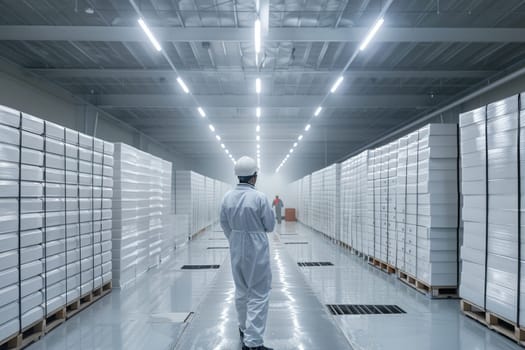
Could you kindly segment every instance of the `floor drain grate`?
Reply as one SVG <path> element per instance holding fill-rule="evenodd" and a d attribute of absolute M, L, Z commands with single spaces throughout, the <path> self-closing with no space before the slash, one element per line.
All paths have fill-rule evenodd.
<path fill-rule="evenodd" d="M 327 306 L 330 311 L 333 315 L 360 315 L 383 314 L 402 314 L 406 313 L 405 311 L 396 305 L 370 305 L 348 304 L 328 304 Z"/>
<path fill-rule="evenodd" d="M 194 270 L 211 269 L 216 269 L 220 268 L 220 265 L 185 265 L 181 267 L 181 269 L 186 270 Z"/>
<path fill-rule="evenodd" d="M 299 234 L 293 233 L 280 233 L 281 236 L 296 236 Z"/>
<path fill-rule="evenodd" d="M 214 250 L 225 249 L 229 249 L 229 247 L 209 247 L 206 249 L 210 250 Z"/>
<path fill-rule="evenodd" d="M 313 267 L 330 266 L 334 266 L 334 264 L 330 262 L 298 262 L 298 265 L 301 267 Z"/>
<path fill-rule="evenodd" d="M 304 244 L 308 244 L 308 242 L 286 242 L 283 244 L 290 245 L 295 245 Z"/>

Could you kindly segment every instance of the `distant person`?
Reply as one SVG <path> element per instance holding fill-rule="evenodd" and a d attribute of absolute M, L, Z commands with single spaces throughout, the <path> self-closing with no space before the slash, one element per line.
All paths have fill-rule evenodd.
<path fill-rule="evenodd" d="M 230 252 L 232 271 L 235 287 L 235 303 L 238 316 L 240 336 L 243 343 L 242 350 L 273 350 L 263 345 L 263 338 L 266 326 L 272 277 L 271 270 L 268 238 L 267 233 L 273 232 L 275 225 L 275 218 L 268 199 L 263 193 L 256 190 L 254 186 L 257 180 L 258 169 L 255 161 L 248 157 L 242 157 L 235 163 L 235 173 L 239 180 L 237 187 L 226 194 L 221 205 L 220 218 L 220 224 L 230 244 Z"/>
<path fill-rule="evenodd" d="M 282 200 L 280 199 L 278 195 L 276 195 L 274 201 L 273 199 L 272 207 L 276 208 L 275 209 L 275 215 L 277 219 L 277 223 L 280 224 L 281 224 L 282 218 L 282 212 L 281 212 L 284 205 Z"/>

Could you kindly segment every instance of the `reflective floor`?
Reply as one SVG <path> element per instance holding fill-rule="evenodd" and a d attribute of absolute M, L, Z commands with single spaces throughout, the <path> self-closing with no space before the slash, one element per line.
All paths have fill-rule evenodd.
<path fill-rule="evenodd" d="M 368 265 L 361 259 L 298 224 L 284 222 L 271 237 L 273 284 L 266 340 L 266 344 L 278 350 L 363 349 L 371 350 L 396 349 L 499 350 L 522 349 L 511 341 L 460 314 L 458 300 L 431 300 L 384 273 Z M 158 269 L 151 270 L 133 286 L 122 291 L 116 290 L 59 327 L 27 349 L 32 350 L 101 349 L 152 350 L 177 349 L 240 350 L 233 300 L 233 287 L 227 249 L 207 249 L 211 247 L 227 247 L 227 242 L 219 230 L 211 230 L 176 252 L 172 258 Z M 323 305 L 332 303 L 371 304 L 396 304 L 408 313 L 399 315 L 330 316 Z M 220 270 L 183 271 L 179 268 L 185 264 L 221 264 Z M 297 267 L 298 261 L 331 261 L 335 266 L 325 267 Z M 195 312 L 188 323 L 181 322 L 188 312 Z"/>

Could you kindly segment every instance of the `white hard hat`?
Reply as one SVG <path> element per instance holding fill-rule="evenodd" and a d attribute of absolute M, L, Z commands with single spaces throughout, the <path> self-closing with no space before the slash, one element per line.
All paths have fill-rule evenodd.
<path fill-rule="evenodd" d="M 250 176 L 254 175 L 258 172 L 258 168 L 255 160 L 249 157 L 245 156 L 244 156 L 240 158 L 239 158 L 236 163 L 234 168 L 236 177 L 237 176 Z"/>

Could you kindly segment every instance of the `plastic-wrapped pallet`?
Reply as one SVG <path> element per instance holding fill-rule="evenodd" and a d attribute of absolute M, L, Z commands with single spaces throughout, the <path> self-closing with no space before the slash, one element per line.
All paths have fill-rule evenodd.
<path fill-rule="evenodd" d="M 418 193 L 417 198 L 416 259 L 417 278 L 431 286 L 457 286 L 457 268 L 458 264 L 457 257 L 458 209 L 457 128 L 456 124 L 429 124 L 419 130 L 417 174 L 418 182 L 417 187 Z"/>
<path fill-rule="evenodd" d="M 101 188 L 102 193 L 101 202 L 102 213 L 100 241 L 101 241 L 101 258 L 96 260 L 97 264 L 100 260 L 101 266 L 101 271 L 102 283 L 104 285 L 112 281 L 112 230 L 113 208 L 112 197 L 113 199 L 113 188 L 114 182 L 113 178 L 114 172 L 114 145 L 108 142 L 104 142 L 103 149 L 102 175 L 101 176 L 102 181 Z"/>
<path fill-rule="evenodd" d="M 388 249 L 386 262 L 393 266 L 396 266 L 397 258 L 397 227 L 396 204 L 397 198 L 396 194 L 397 190 L 397 171 L 398 153 L 399 141 L 390 143 L 389 147 L 388 160 L 388 207 L 387 212 L 388 216 L 387 239 L 387 249 Z"/>
<path fill-rule="evenodd" d="M 136 276 L 137 248 L 137 203 L 136 186 L 138 182 L 138 175 L 134 168 L 138 161 L 137 154 L 137 150 L 132 147 L 125 144 L 115 144 L 114 182 L 113 197 L 112 250 L 113 262 L 112 260 L 114 281 L 116 285 L 123 287 L 135 280 Z"/>
<path fill-rule="evenodd" d="M 407 180 L 408 140 L 408 135 L 399 139 L 399 143 L 397 171 L 396 175 L 397 179 L 396 182 L 397 186 L 396 193 L 396 214 L 397 250 L 396 262 L 395 266 L 405 272 L 405 246 L 406 224 L 406 205 L 407 194 L 406 190 Z"/>
<path fill-rule="evenodd" d="M 352 219 L 352 194 L 353 186 L 352 181 L 353 159 L 351 158 L 341 164 L 341 185 L 340 183 L 341 193 L 340 215 L 341 223 L 341 240 L 352 247 L 354 242 Z"/>
<path fill-rule="evenodd" d="M 523 173 L 522 147 L 523 143 L 523 112 L 520 112 L 520 100 L 523 109 L 523 94 L 510 97 L 487 106 L 461 115 L 460 120 L 462 143 L 462 175 L 464 238 L 461 252 L 463 261 L 460 295 L 463 299 L 513 323 L 523 326 L 524 307 L 517 308 L 523 293 L 523 273 L 519 272 L 523 265 L 523 258 L 520 254 L 523 246 L 520 211 L 523 203 L 520 186 L 523 182 L 519 175 Z"/>
<path fill-rule="evenodd" d="M 368 159 L 366 169 L 363 170 L 366 172 L 366 183 L 363 185 L 366 186 L 366 205 L 365 207 L 366 211 L 365 215 L 364 248 L 363 253 L 367 256 L 372 256 L 374 249 L 374 243 L 375 227 L 374 223 L 375 217 L 375 198 L 374 187 L 375 181 L 374 176 L 374 172 L 375 150 L 369 150 L 368 153 Z"/>
<path fill-rule="evenodd" d="M 172 188 L 172 163 L 162 160 L 162 173 L 161 186 L 162 208 L 162 226 L 161 239 L 162 243 L 161 250 L 161 259 L 166 260 L 176 245 L 175 237 L 173 233 L 171 218 L 172 211 L 171 208 L 172 204 L 171 200 Z"/>
<path fill-rule="evenodd" d="M 171 190 L 170 182 L 163 179 L 163 168 L 171 169 L 171 163 L 164 161 L 147 153 L 121 143 L 116 143 L 113 149 L 104 150 L 106 161 L 114 165 L 114 171 L 108 164 L 103 167 L 104 172 L 111 171 L 113 176 L 114 192 L 109 188 L 102 187 L 102 201 L 113 195 L 113 201 L 108 203 L 113 209 L 103 208 L 101 215 L 102 233 L 104 238 L 106 229 L 112 229 L 112 243 L 102 241 L 101 247 L 95 249 L 102 252 L 102 271 L 101 275 L 103 280 L 109 276 L 109 267 L 112 266 L 114 282 L 120 287 L 124 287 L 133 282 L 150 268 L 157 266 L 160 262 L 163 243 L 162 238 L 169 239 L 169 233 L 164 235 L 164 225 L 169 220 L 162 217 L 166 214 L 163 208 L 164 202 L 170 202 Z M 107 259 L 106 249 L 112 249 L 113 260 L 110 265 Z M 104 176 L 103 180 L 110 180 Z M 108 220 L 113 220 L 111 225 Z"/>
<path fill-rule="evenodd" d="M 44 225 L 44 213 L 42 205 L 44 198 L 44 169 L 40 165 L 44 163 L 44 140 L 43 135 L 44 127 L 43 120 L 24 114 L 21 121 L 22 151 L 25 159 L 23 163 L 30 162 L 28 158 L 34 157 L 34 163 L 40 164 L 32 168 L 22 164 L 22 170 L 21 194 L 21 201 L 27 204 L 32 203 L 36 205 L 35 210 L 24 210 L 20 216 L 20 227 L 22 275 L 20 295 L 23 313 L 21 325 L 23 329 L 43 318 L 46 301 L 43 297 L 45 293 L 45 271 L 42 262 L 47 260 L 44 254 L 45 241 L 43 237 Z"/>
<path fill-rule="evenodd" d="M 65 179 L 66 220 L 67 224 L 66 229 L 66 268 L 67 290 L 66 300 L 68 304 L 76 300 L 81 296 L 80 289 L 81 285 L 80 250 L 81 247 L 79 215 L 80 206 L 79 197 L 79 183 L 80 179 L 79 166 L 79 132 L 65 128 L 65 157 L 66 162 Z"/>
<path fill-rule="evenodd" d="M 419 137 L 418 132 L 413 132 L 408 135 L 407 150 L 407 171 L 406 200 L 406 219 L 405 242 L 405 269 L 404 271 L 413 276 L 416 276 L 417 272 L 416 268 L 417 266 L 416 257 L 417 242 L 416 238 L 417 232 L 417 188 L 418 178 L 417 174 L 418 166 L 418 141 Z"/>
<path fill-rule="evenodd" d="M 19 312 L 19 276 L 18 253 L 19 195 L 19 169 L 20 125 L 20 112 L 0 106 L 0 205 L 1 209 L 0 214 L 0 342 L 18 333 L 20 329 Z"/>
<path fill-rule="evenodd" d="M 493 103 L 487 106 L 487 129 L 488 205 L 487 257 L 486 294 L 486 309 L 515 322 L 517 315 L 517 286 L 519 282 L 518 271 L 518 234 L 519 214 L 517 210 L 519 198 L 518 147 L 517 143 L 519 130 L 518 113 L 518 96 L 513 96 L 504 100 Z"/>
<path fill-rule="evenodd" d="M 66 305 L 66 296 L 67 292 L 66 281 L 66 268 L 67 264 L 66 249 L 66 240 L 67 236 L 66 223 L 66 190 L 65 171 L 66 167 L 65 146 L 65 133 L 63 127 L 38 119 L 43 135 L 44 133 L 45 151 L 45 230 L 45 274 L 46 308 L 47 316 L 54 314 Z M 36 118 L 32 123 L 37 124 Z M 22 125 L 25 120 L 23 115 Z M 40 134 L 40 126 L 38 131 Z"/>
<path fill-rule="evenodd" d="M 207 178 L 200 174 L 190 171 L 176 171 L 176 212 L 178 220 L 181 224 L 185 221 L 184 216 L 187 216 L 189 224 L 188 230 L 190 238 L 204 229 L 217 222 L 219 213 L 219 206 L 223 196 L 230 187 L 222 182 L 220 187 L 220 194 L 215 195 L 215 190 L 217 187 L 217 181 L 210 178 Z M 185 227 L 180 229 L 186 231 Z M 213 200 L 216 196 L 217 200 Z"/>

